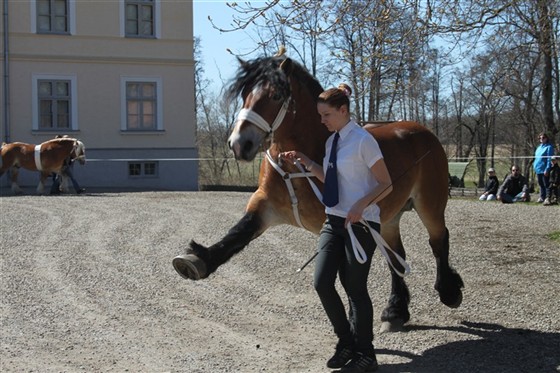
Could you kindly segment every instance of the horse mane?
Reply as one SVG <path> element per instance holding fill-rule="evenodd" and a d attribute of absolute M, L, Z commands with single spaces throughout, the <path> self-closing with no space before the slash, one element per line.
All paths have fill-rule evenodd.
<path fill-rule="evenodd" d="M 65 136 L 66 137 L 56 137 L 53 139 L 48 140 L 45 142 L 70 142 L 68 141 L 74 142 L 79 141 L 75 138 L 73 138 Z"/>
<path fill-rule="evenodd" d="M 287 76 L 280 70 L 280 64 L 288 58 L 282 54 L 279 53 L 272 57 L 262 57 L 247 61 L 243 61 L 239 59 L 240 66 L 235 76 L 227 89 L 225 98 L 229 101 L 234 100 L 246 89 L 250 89 L 260 83 L 267 82 L 274 86 L 278 95 L 280 100 L 286 100 L 291 96 L 290 83 Z M 308 89 L 312 97 L 316 99 L 323 89 L 319 82 L 300 64 L 292 60 L 292 74 L 299 83 Z"/>

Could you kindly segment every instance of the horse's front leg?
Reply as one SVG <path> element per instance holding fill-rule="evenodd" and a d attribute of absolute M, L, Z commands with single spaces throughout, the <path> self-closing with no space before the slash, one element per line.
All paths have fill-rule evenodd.
<path fill-rule="evenodd" d="M 175 269 L 181 276 L 188 279 L 197 280 L 208 277 L 212 273 L 221 265 L 227 262 L 232 257 L 243 249 L 253 240 L 262 234 L 269 225 L 265 222 L 268 209 L 264 200 L 259 198 L 255 193 L 251 199 L 245 214 L 239 222 L 233 227 L 229 231 L 225 237 L 217 243 L 207 248 L 193 241 L 191 241 L 185 254 L 175 257 L 172 262 Z"/>

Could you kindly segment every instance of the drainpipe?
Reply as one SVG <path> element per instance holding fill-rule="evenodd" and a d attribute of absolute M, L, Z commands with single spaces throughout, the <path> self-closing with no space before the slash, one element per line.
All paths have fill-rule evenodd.
<path fill-rule="evenodd" d="M 3 106 L 3 111 L 4 141 L 9 144 L 10 140 L 10 127 L 9 108 L 10 104 L 9 93 L 9 51 L 8 44 L 9 40 L 8 29 L 8 0 L 3 0 L 3 20 L 4 28 L 3 32 L 4 36 L 4 43 L 3 41 L 4 48 L 3 53 L 4 57 L 3 66 L 3 95 L 4 99 Z"/>

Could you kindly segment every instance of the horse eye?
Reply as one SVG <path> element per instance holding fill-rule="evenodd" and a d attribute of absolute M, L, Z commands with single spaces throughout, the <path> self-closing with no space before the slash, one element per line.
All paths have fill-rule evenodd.
<path fill-rule="evenodd" d="M 276 101 L 279 101 L 281 98 L 280 94 L 276 93 L 275 92 L 272 96 L 272 99 Z"/>

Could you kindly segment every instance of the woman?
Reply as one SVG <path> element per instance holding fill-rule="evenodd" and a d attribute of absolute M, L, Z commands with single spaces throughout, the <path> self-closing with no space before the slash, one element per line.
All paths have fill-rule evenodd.
<path fill-rule="evenodd" d="M 533 165 L 534 170 L 536 175 L 540 190 L 540 196 L 537 202 L 541 203 L 545 200 L 548 187 L 548 171 L 552 166 L 551 158 L 554 154 L 554 150 L 553 145 L 549 143 L 549 139 L 546 133 L 541 133 L 539 136 L 540 144 L 535 151 L 535 159 Z"/>
<path fill-rule="evenodd" d="M 322 166 L 313 162 L 304 154 L 298 151 L 290 151 L 282 153 L 282 157 L 293 161 L 297 159 L 316 177 L 325 184 L 323 200 L 327 206 L 326 210 L 327 217 L 320 233 L 314 278 L 314 285 L 324 308 L 338 338 L 335 353 L 327 363 L 327 367 L 335 369 L 342 368 L 340 372 L 371 372 L 377 370 L 378 366 L 373 345 L 373 308 L 367 287 L 367 280 L 376 243 L 368 230 L 359 220 L 365 219 L 375 231 L 380 232 L 380 210 L 376 203 L 392 191 L 391 179 L 377 141 L 365 130 L 350 118 L 350 98 L 351 90 L 346 84 L 342 84 L 337 88 L 331 88 L 320 94 L 318 98 L 317 109 L 323 123 L 333 134 L 327 139 L 325 156 Z M 358 260 L 353 250 L 349 233 L 346 227 L 350 224 L 353 228 L 353 232 L 367 254 L 367 259 Z M 337 179 L 334 183 L 338 190 L 338 194 L 334 201 L 328 201 L 327 191 L 331 186 L 327 174 L 328 168 L 336 170 Z M 335 287 L 337 273 L 349 300 L 350 314 L 348 317 L 343 302 Z M 331 159 L 333 143 L 337 144 L 335 148 L 336 160 Z"/>
<path fill-rule="evenodd" d="M 485 185 L 485 189 L 483 194 L 479 198 L 479 200 L 484 201 L 491 201 L 496 200 L 499 183 L 498 179 L 495 173 L 495 168 L 489 168 L 488 173 L 489 177 Z"/>

